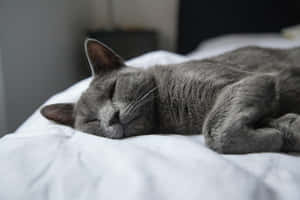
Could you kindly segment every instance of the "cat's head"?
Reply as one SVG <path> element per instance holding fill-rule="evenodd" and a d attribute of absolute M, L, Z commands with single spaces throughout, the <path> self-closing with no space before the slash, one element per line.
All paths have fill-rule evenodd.
<path fill-rule="evenodd" d="M 93 75 L 93 79 L 89 87 L 81 96 L 76 104 L 68 103 L 58 104 L 54 104 L 46 106 L 41 110 L 42 115 L 49 119 L 61 124 L 67 125 L 73 127 L 78 130 L 92 134 L 112 138 L 120 138 L 128 136 L 150 133 L 155 128 L 155 105 L 156 87 L 154 79 L 152 75 L 144 70 L 126 66 L 122 58 L 105 45 L 94 39 L 87 39 L 85 42 L 85 50 Z"/>

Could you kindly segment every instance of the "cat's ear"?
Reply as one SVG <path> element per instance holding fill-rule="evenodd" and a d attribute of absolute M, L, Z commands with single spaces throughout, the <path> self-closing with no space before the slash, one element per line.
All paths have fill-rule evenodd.
<path fill-rule="evenodd" d="M 126 66 L 125 65 L 122 58 L 118 55 L 111 49 L 102 43 L 94 39 L 87 38 L 89 39 L 86 39 L 84 44 L 85 50 L 86 55 L 93 75 L 96 75 L 118 69 L 124 66 Z"/>
<path fill-rule="evenodd" d="M 74 104 L 70 103 L 61 103 L 59 104 L 54 104 L 48 105 L 41 109 L 41 114 L 48 119 L 56 122 L 60 124 L 63 124 L 68 126 L 73 127 L 74 123 L 74 118 L 73 114 L 74 108 Z"/>

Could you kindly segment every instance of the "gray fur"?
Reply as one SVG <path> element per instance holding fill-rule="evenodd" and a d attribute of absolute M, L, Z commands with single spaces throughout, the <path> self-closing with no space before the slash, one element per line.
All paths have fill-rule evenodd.
<path fill-rule="evenodd" d="M 204 134 L 207 146 L 220 153 L 244 153 L 259 152 L 300 151 L 300 80 L 300 48 L 284 49 L 271 49 L 256 47 L 246 47 L 214 57 L 207 59 L 171 65 L 157 66 L 144 70 L 126 66 L 120 57 L 100 42 L 93 40 L 86 40 L 87 55 L 95 76 L 89 87 L 74 106 L 70 104 L 58 104 L 47 106 L 42 109 L 42 114 L 49 119 L 68 125 L 85 132 L 111 138 L 121 138 L 136 135 L 159 133 L 196 134 Z M 72 122 L 68 113 L 72 113 Z M 63 110 L 68 107 L 69 111 Z"/>

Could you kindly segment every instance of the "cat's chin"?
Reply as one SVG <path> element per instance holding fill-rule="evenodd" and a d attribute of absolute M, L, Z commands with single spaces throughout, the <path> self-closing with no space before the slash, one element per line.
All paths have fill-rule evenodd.
<path fill-rule="evenodd" d="M 115 125 L 112 125 L 106 128 L 105 132 L 106 132 L 105 136 L 112 139 L 119 139 L 124 137 L 124 130 L 122 126 L 123 125 L 117 124 L 113 124 Z"/>

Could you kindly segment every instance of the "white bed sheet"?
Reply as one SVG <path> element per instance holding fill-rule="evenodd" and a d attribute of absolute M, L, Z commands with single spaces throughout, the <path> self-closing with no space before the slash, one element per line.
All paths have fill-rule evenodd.
<path fill-rule="evenodd" d="M 37 111 L 13 134 L 0 139 L 0 199 L 6 200 L 21 199 L 51 199 L 55 200 L 66 199 L 143 200 L 164 199 L 176 200 L 213 199 L 249 199 L 264 200 L 287 199 L 300 199 L 300 158 L 297 154 L 265 153 L 241 155 L 224 155 L 218 154 L 205 147 L 202 136 L 160 135 L 148 135 L 119 140 L 115 140 L 98 137 L 80 132 L 67 127 L 58 125 L 44 119 Z M 146 67 L 156 64 L 176 63 L 195 58 L 200 58 L 217 54 L 228 47 L 218 45 L 214 47 L 206 43 L 205 50 L 200 48 L 197 52 L 185 57 L 163 51 L 150 53 L 127 62 L 135 66 Z M 61 102 L 76 101 L 82 92 L 88 85 L 90 78 L 80 82 L 63 92 L 52 97 L 46 104 Z M 241 44 L 235 41 L 237 47 Z"/>

